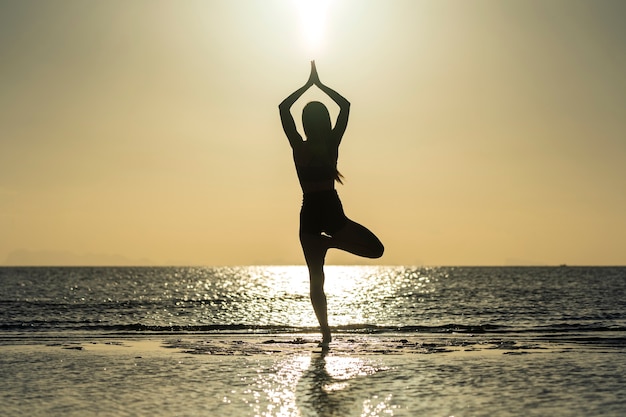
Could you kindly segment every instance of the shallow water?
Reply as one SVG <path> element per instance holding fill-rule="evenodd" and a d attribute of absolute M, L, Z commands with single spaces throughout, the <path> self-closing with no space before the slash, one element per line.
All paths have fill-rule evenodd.
<path fill-rule="evenodd" d="M 626 379 L 626 359 L 622 350 L 613 348 L 598 349 L 574 344 L 547 344 L 516 349 L 512 344 L 499 346 L 491 341 L 451 340 L 443 338 L 429 340 L 424 349 L 385 351 L 388 347 L 401 345 L 403 340 L 394 337 L 366 336 L 358 340 L 339 338 L 337 346 L 324 355 L 314 344 L 295 337 L 289 345 L 274 339 L 265 340 L 230 337 L 211 339 L 196 336 L 189 340 L 162 341 L 167 348 L 143 350 L 129 347 L 134 341 L 117 340 L 117 344 L 101 350 L 104 340 L 34 346 L 4 346 L 0 358 L 0 369 L 11 378 L 0 379 L 0 394 L 4 415 L 129 416 L 133 415 L 178 416 L 218 415 L 223 416 L 489 416 L 549 415 L 554 416 L 621 416 L 626 410 L 626 394 L 623 389 Z"/>

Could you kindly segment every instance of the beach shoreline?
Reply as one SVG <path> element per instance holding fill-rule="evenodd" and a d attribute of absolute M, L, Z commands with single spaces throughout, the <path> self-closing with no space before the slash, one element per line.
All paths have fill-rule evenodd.
<path fill-rule="evenodd" d="M 484 355 L 545 353 L 550 353 L 582 348 L 573 341 L 565 341 L 560 342 L 541 340 L 527 336 L 523 339 L 518 335 L 478 335 L 463 333 L 435 334 L 416 334 L 396 333 L 374 334 L 334 334 L 334 340 L 327 349 L 319 346 L 320 337 L 315 334 L 304 333 L 284 334 L 247 334 L 233 333 L 227 334 L 179 333 L 180 334 L 100 335 L 88 335 L 84 334 L 72 335 L 13 335 L 0 337 L 0 352 L 9 350 L 40 351 L 55 349 L 113 355 L 132 352 L 155 355 L 165 352 L 182 354 L 227 356 L 282 355 L 299 354 L 303 352 L 323 353 L 331 355 L 416 355 L 435 354 L 471 356 Z"/>
<path fill-rule="evenodd" d="M 1 397 L 7 415 L 119 415 L 324 416 L 443 415 L 468 416 L 497 414 L 514 416 L 523 411 L 530 415 L 597 415 L 616 416 L 626 408 L 626 398 L 615 388 L 574 409 L 565 407 L 575 395 L 585 394 L 581 387 L 567 387 L 567 367 L 588 373 L 591 381 L 613 382 L 616 388 L 623 382 L 626 363 L 620 349 L 585 345 L 573 342 L 551 342 L 522 340 L 490 335 L 449 334 L 445 335 L 414 335 L 400 334 L 370 335 L 338 334 L 328 350 L 317 347 L 318 335 L 306 334 L 170 334 L 166 335 L 137 335 L 65 336 L 61 338 L 15 338 L 9 343 L 5 337 L 0 347 L 1 369 L 8 376 L 2 384 Z M 529 401 L 535 411 L 528 413 Z"/>

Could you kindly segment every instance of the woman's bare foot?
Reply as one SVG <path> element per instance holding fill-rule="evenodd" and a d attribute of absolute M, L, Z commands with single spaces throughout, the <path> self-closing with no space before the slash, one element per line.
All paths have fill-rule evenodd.
<path fill-rule="evenodd" d="M 319 346 L 324 347 L 328 347 L 331 342 L 332 342 L 332 336 L 330 332 L 330 329 L 327 329 L 322 331 L 323 336 L 322 340 L 319 345 Z"/>

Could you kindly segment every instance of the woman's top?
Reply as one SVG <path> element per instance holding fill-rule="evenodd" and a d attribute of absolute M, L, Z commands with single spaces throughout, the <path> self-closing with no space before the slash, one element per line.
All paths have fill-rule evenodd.
<path fill-rule="evenodd" d="M 337 168 L 338 144 L 335 146 L 330 145 L 330 149 L 323 145 L 314 144 L 304 140 L 299 146 L 294 147 L 293 151 L 293 155 L 297 173 L 303 192 L 313 192 L 323 190 L 334 189 L 334 182 L 337 177 Z"/>
<path fill-rule="evenodd" d="M 336 167 L 331 165 L 296 165 L 297 174 L 301 182 L 304 181 L 308 182 L 313 181 L 321 181 L 334 180 L 336 176 Z"/>

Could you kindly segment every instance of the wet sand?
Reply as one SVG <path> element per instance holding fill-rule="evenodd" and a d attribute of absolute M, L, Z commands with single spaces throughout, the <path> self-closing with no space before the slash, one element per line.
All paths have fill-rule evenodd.
<path fill-rule="evenodd" d="M 626 395 L 622 392 L 626 382 L 626 359 L 621 349 L 570 342 L 541 340 L 531 337 L 511 339 L 466 335 L 338 335 L 328 351 L 318 347 L 316 338 L 310 335 L 234 335 L 190 334 L 131 337 L 4 339 L 0 345 L 0 397 L 4 415 L 122 416 L 126 415 L 187 416 L 203 415 L 236 416 L 397 416 L 430 415 L 434 416 L 541 415 L 566 416 L 618 416 L 626 412 Z"/>

